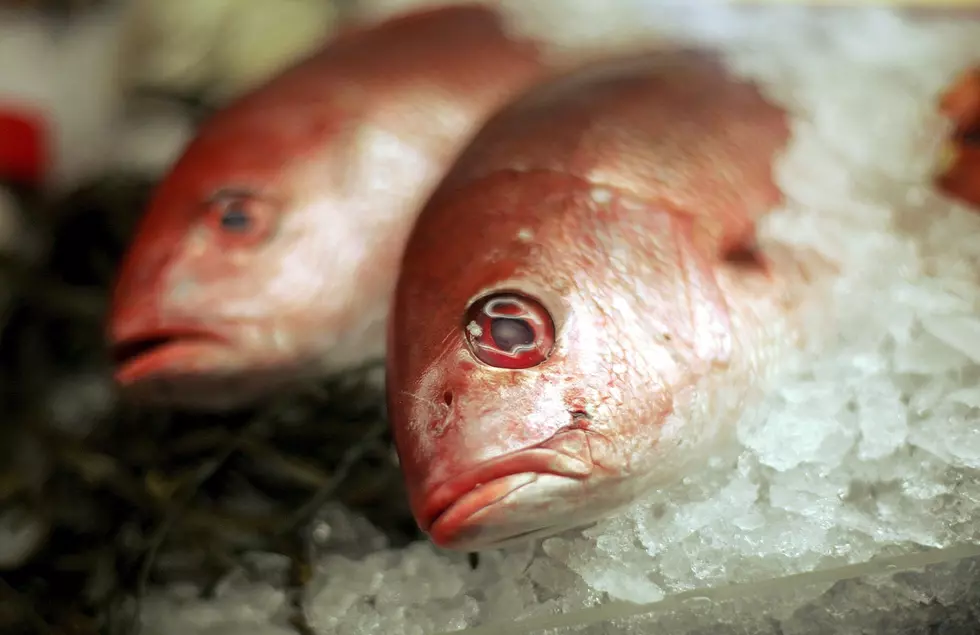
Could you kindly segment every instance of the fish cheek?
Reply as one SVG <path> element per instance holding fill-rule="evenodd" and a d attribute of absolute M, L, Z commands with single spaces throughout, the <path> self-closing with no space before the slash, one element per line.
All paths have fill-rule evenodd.
<path fill-rule="evenodd" d="M 198 224 L 188 235 L 172 261 L 166 276 L 169 306 L 177 313 L 199 317 L 204 320 L 218 318 L 242 302 L 251 303 L 258 297 L 264 284 L 263 278 L 267 270 L 257 269 L 257 262 L 251 250 L 228 249 L 214 239 L 214 233 L 207 227 Z"/>
<path fill-rule="evenodd" d="M 207 288 L 209 281 L 216 277 L 222 266 L 214 260 L 207 230 L 197 225 L 187 235 L 168 264 L 167 269 L 164 275 L 166 294 L 165 304 L 170 307 L 178 307 L 183 311 L 195 311 L 202 307 L 207 300 Z"/>
<path fill-rule="evenodd" d="M 477 366 L 469 358 L 462 341 L 450 346 L 428 363 L 413 392 L 404 394 L 407 400 L 408 425 L 422 452 L 428 457 L 433 451 L 433 442 L 446 434 L 450 427 L 464 414 L 463 407 L 467 401 L 465 397 L 471 391 L 472 375 Z"/>
<path fill-rule="evenodd" d="M 662 428 L 673 409 L 673 396 L 665 377 L 655 368 L 649 364 L 642 350 L 644 343 L 636 342 L 637 350 L 629 350 L 634 346 L 624 334 L 609 344 L 602 363 L 603 369 L 601 373 L 581 374 L 585 384 L 568 391 L 569 403 L 573 408 L 584 404 L 585 417 L 573 414 L 573 427 L 590 431 L 590 443 L 595 463 L 613 475 L 622 476 L 647 469 L 647 457 L 656 453 Z M 616 325 L 610 325 L 610 333 L 616 333 Z"/>

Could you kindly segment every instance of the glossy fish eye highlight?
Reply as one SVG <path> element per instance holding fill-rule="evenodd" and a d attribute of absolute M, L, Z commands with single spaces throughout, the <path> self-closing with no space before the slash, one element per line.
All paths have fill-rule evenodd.
<path fill-rule="evenodd" d="M 222 243 L 229 247 L 249 247 L 264 241 L 272 234 L 276 223 L 277 209 L 273 202 L 266 200 L 251 192 L 238 190 L 221 190 L 207 201 L 206 222 Z"/>
<path fill-rule="evenodd" d="M 524 369 L 538 365 L 548 358 L 554 345 L 555 329 L 551 315 L 537 300 L 516 292 L 493 292 L 474 301 L 466 311 L 464 325 L 465 338 L 470 351 L 480 362 L 493 367 L 508 369 Z"/>

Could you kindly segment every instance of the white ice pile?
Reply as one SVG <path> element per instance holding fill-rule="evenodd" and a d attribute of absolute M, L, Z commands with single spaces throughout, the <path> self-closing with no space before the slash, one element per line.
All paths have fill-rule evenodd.
<path fill-rule="evenodd" d="M 913 554 L 928 548 L 954 549 L 951 556 L 980 553 L 980 215 L 937 194 L 928 184 L 946 129 L 933 112 L 936 96 L 968 63 L 977 62 L 980 23 L 953 19 L 916 23 L 884 10 L 806 12 L 798 9 L 755 10 L 750 17 L 712 4 L 696 12 L 654 7 L 661 27 L 680 37 L 722 44 L 735 68 L 761 80 L 795 115 L 795 140 L 777 173 L 790 201 L 763 229 L 768 238 L 822 249 L 842 262 L 837 309 L 824 318 L 838 320 L 840 334 L 807 369 L 782 380 L 767 398 L 761 417 L 746 417 L 738 426 L 739 454 L 734 464 L 721 460 L 691 479 L 589 529 L 551 538 L 526 548 L 483 554 L 475 571 L 462 555 L 439 552 L 426 542 L 391 551 L 365 522 L 333 509 L 312 531 L 318 565 L 303 599 L 309 623 L 317 634 L 425 634 L 467 629 L 486 634 L 528 632 L 512 622 L 531 618 L 542 628 L 626 601 L 675 605 L 657 617 L 589 626 L 588 633 L 707 632 L 849 632 L 848 620 L 885 627 L 907 614 L 939 616 L 980 586 L 980 564 L 969 560 L 927 572 L 833 584 L 833 575 L 746 589 L 739 602 L 705 601 L 682 612 L 675 599 L 692 594 L 710 598 L 719 588 L 866 563 L 875 557 Z M 211 600 L 196 599 L 178 588 L 147 598 L 142 615 L 146 634 L 286 633 L 287 601 L 275 578 L 250 580 L 238 574 Z"/>
<path fill-rule="evenodd" d="M 785 577 L 769 582 L 739 585 L 707 593 L 676 594 L 642 612 L 631 606 L 610 604 L 558 618 L 564 622 L 589 625 L 541 629 L 525 623 L 518 629 L 471 629 L 466 635 L 545 633 L 549 635 L 627 635 L 653 633 L 676 635 L 862 635 L 870 633 L 932 633 L 972 635 L 980 622 L 980 558 L 952 558 L 939 561 L 939 557 L 956 554 L 925 553 L 905 558 L 921 561 L 908 568 L 880 567 L 883 571 L 850 577 L 853 572 L 834 569 L 808 574 L 790 582 Z M 870 566 L 857 565 L 848 569 L 866 569 Z"/>

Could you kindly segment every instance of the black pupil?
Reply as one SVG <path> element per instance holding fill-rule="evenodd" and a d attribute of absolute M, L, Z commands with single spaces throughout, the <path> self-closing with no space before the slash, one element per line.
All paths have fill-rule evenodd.
<path fill-rule="evenodd" d="M 512 318 L 494 318 L 491 323 L 491 335 L 496 345 L 503 351 L 512 352 L 515 348 L 530 345 L 535 341 L 534 332 L 525 320 Z"/>
<path fill-rule="evenodd" d="M 221 224 L 223 228 L 232 231 L 244 231 L 250 227 L 251 219 L 241 203 L 230 203 L 221 216 Z"/>

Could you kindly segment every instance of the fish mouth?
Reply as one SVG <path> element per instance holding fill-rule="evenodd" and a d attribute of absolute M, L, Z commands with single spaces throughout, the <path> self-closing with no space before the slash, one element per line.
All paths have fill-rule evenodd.
<path fill-rule="evenodd" d="M 517 451 L 475 467 L 439 485 L 426 497 L 419 524 L 434 543 L 443 548 L 462 550 L 494 548 L 510 543 L 530 540 L 537 536 L 553 533 L 564 527 L 574 493 L 583 490 L 595 467 L 589 454 L 586 433 L 580 429 L 558 434 L 549 444 L 567 436 L 572 436 L 574 454 L 545 447 L 536 447 Z"/>
<path fill-rule="evenodd" d="M 111 349 L 116 381 L 123 385 L 130 385 L 148 378 L 164 375 L 174 371 L 191 371 L 201 358 L 227 348 L 227 341 L 213 333 L 202 329 L 192 328 L 161 328 L 127 337 L 114 343 Z"/>

